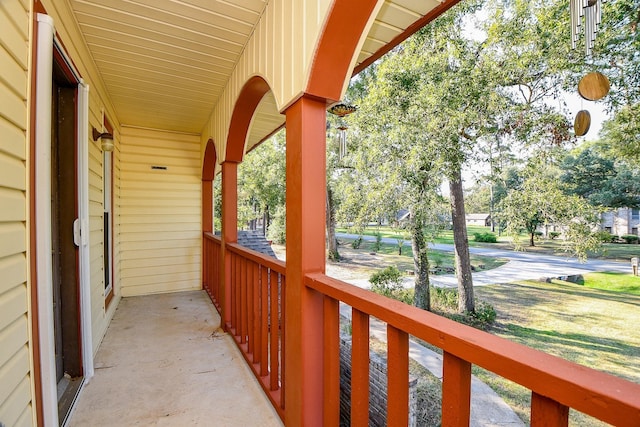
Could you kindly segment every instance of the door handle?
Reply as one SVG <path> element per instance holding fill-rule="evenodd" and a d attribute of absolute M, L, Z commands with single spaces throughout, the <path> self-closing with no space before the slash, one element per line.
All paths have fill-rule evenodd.
<path fill-rule="evenodd" d="M 80 222 L 79 218 L 76 218 L 73 223 L 73 228 L 74 244 L 79 247 L 81 246 L 82 242 L 82 240 Z"/>

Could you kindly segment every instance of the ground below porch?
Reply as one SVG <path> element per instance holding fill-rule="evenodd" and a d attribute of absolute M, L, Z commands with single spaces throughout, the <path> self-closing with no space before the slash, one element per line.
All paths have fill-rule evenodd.
<path fill-rule="evenodd" d="M 204 291 L 194 291 L 122 299 L 98 352 L 95 362 L 95 376 L 83 387 L 68 426 L 186 425 L 247 426 L 282 426 L 281 421 L 253 376 L 231 338 L 220 329 L 220 317 Z"/>

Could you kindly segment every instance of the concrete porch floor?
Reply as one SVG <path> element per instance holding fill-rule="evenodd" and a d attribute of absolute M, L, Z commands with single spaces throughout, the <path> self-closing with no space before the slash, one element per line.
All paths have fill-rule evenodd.
<path fill-rule="evenodd" d="M 281 426 L 282 423 L 247 366 L 231 338 L 220 329 L 220 317 L 204 291 L 122 298 L 97 354 L 95 362 L 95 375 L 82 390 L 70 419 L 69 426 L 245 426 Z"/>

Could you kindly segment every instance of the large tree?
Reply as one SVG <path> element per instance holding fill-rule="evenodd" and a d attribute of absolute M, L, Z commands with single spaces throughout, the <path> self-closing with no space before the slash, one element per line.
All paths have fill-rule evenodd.
<path fill-rule="evenodd" d="M 285 132 L 281 131 L 245 155 L 244 161 L 240 165 L 238 171 L 238 221 L 241 228 L 247 223 L 255 224 L 258 219 L 262 219 L 264 233 L 266 233 L 275 212 L 285 204 L 286 167 L 285 162 Z"/>
<path fill-rule="evenodd" d="M 585 199 L 576 195 L 568 195 L 564 193 L 560 181 L 560 169 L 540 161 L 534 161 L 522 171 L 523 180 L 521 185 L 508 191 L 505 198 L 499 203 L 499 215 L 506 228 L 506 232 L 513 237 L 516 246 L 520 246 L 519 237 L 520 232 L 524 230 L 528 233 L 530 246 L 535 246 L 535 234 L 539 227 L 545 225 L 553 225 L 562 229 L 565 235 L 565 249 L 582 259 L 586 258 L 586 252 L 597 248 L 600 244 L 590 231 L 597 225 L 598 218 L 597 213 Z"/>

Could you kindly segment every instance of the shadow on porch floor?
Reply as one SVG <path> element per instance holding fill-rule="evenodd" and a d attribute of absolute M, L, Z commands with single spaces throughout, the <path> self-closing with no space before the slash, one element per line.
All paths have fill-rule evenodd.
<path fill-rule="evenodd" d="M 190 425 L 221 426 L 282 426 L 280 420 L 252 375 L 230 337 L 219 329 L 220 318 L 204 291 L 193 291 L 122 299 L 98 352 L 95 363 L 95 375 L 84 388 L 80 395 L 69 426 L 129 426 L 133 425 L 184 426 Z"/>

